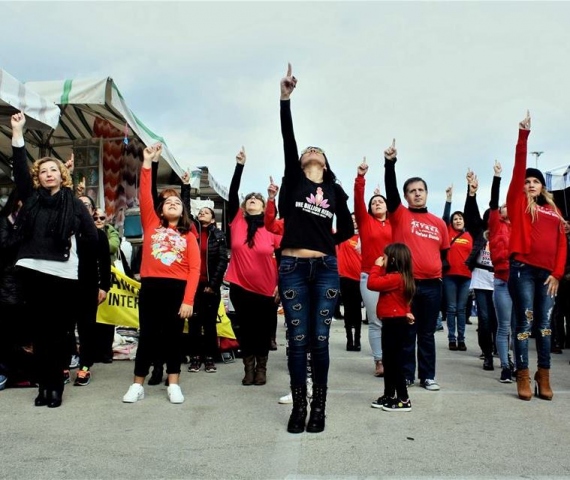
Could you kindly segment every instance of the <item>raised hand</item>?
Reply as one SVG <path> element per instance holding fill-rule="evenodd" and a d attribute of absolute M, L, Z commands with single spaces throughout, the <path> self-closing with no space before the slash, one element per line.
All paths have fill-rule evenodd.
<path fill-rule="evenodd" d="M 395 137 L 390 147 L 387 148 L 384 152 L 384 156 L 386 160 L 395 160 L 397 156 L 397 151 L 395 143 Z"/>
<path fill-rule="evenodd" d="M 478 187 L 478 179 L 476 175 L 473 175 L 473 177 L 471 181 L 468 185 L 469 187 L 469 193 L 468 191 L 469 196 L 473 196 L 477 193 Z"/>
<path fill-rule="evenodd" d="M 25 115 L 21 112 L 19 112 L 11 116 L 11 124 L 12 130 L 17 130 L 18 132 L 22 132 L 26 122 Z"/>
<path fill-rule="evenodd" d="M 468 167 L 467 173 L 466 176 L 467 183 L 468 185 L 472 182 L 474 175 L 475 175 L 473 171 Z"/>
<path fill-rule="evenodd" d="M 185 171 L 182 176 L 181 179 L 182 183 L 185 185 L 189 185 L 191 180 L 190 175 L 188 172 L 189 171 Z"/>
<path fill-rule="evenodd" d="M 268 200 L 275 199 L 277 195 L 279 190 L 279 185 L 275 184 L 273 179 L 271 175 L 270 178 L 270 183 L 268 187 L 267 186 Z"/>
<path fill-rule="evenodd" d="M 451 202 L 452 201 L 453 189 L 453 184 L 447 187 L 445 192 L 446 194 L 446 200 L 447 202 Z"/>
<path fill-rule="evenodd" d="M 285 77 L 281 79 L 280 85 L 281 89 L 281 100 L 288 100 L 294 89 L 296 88 L 297 80 L 292 74 L 292 67 L 290 63 L 288 63 L 287 73 Z"/>
<path fill-rule="evenodd" d="M 494 172 L 494 176 L 499 177 L 501 176 L 502 171 L 502 167 L 500 163 L 496 159 L 493 168 Z"/>
<path fill-rule="evenodd" d="M 144 162 L 149 163 L 148 168 L 150 168 L 150 162 L 157 162 L 161 154 L 162 150 L 162 143 L 156 143 L 146 147 L 143 151 L 143 158 Z"/>
<path fill-rule="evenodd" d="M 79 197 L 85 195 L 86 191 L 86 178 L 84 177 L 82 177 L 81 181 L 77 184 L 76 189 L 76 195 Z"/>
<path fill-rule="evenodd" d="M 361 176 L 365 176 L 369 168 L 366 161 L 366 157 L 363 157 L 363 162 L 358 166 L 357 171 L 358 175 Z"/>
<path fill-rule="evenodd" d="M 65 167 L 69 170 L 70 174 L 73 174 L 74 168 L 74 153 L 72 152 L 69 159 L 64 163 Z"/>
<path fill-rule="evenodd" d="M 376 188 L 374 190 L 373 194 L 376 195 L 381 195 L 382 193 L 381 194 L 381 189 L 379 184 L 377 184 Z"/>
<path fill-rule="evenodd" d="M 243 145 L 241 149 L 236 156 L 236 161 L 238 164 L 245 165 L 246 161 L 246 155 L 244 146 Z"/>
<path fill-rule="evenodd" d="M 519 121 L 519 129 L 524 130 L 530 130 L 531 128 L 531 119 L 529 109 L 528 111 L 527 109 L 526 116 L 520 123 Z"/>

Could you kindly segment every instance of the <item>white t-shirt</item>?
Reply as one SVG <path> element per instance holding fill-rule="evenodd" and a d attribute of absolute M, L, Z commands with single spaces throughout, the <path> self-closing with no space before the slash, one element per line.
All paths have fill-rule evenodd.
<path fill-rule="evenodd" d="M 471 289 L 492 290 L 494 289 L 494 273 L 485 269 L 475 268 L 472 272 L 471 282 L 470 287 Z M 490 267 L 493 266 L 491 259 L 489 247 L 489 242 L 487 242 L 485 248 L 480 251 L 477 258 L 477 264 Z"/>
<path fill-rule="evenodd" d="M 75 234 L 71 238 L 71 246 L 69 254 L 69 259 L 65 262 L 41 259 L 24 258 L 17 261 L 16 265 L 57 277 L 75 280 L 78 280 L 78 258 Z"/>

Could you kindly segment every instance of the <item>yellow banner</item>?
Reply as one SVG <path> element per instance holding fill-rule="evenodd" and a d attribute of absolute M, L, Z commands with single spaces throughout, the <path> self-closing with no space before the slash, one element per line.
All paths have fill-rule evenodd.
<path fill-rule="evenodd" d="M 98 306 L 97 322 L 101 323 L 139 328 L 138 307 L 139 292 L 141 284 L 122 273 L 113 266 L 111 266 L 111 287 L 104 302 Z"/>

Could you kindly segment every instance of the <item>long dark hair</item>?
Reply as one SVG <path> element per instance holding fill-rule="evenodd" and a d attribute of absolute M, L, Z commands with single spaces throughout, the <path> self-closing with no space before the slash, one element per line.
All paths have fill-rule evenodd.
<path fill-rule="evenodd" d="M 163 217 L 163 207 L 165 202 L 167 198 L 174 196 L 181 200 L 182 206 L 182 214 L 178 221 L 176 228 L 180 234 L 184 234 L 188 233 L 191 229 L 191 223 L 187 209 L 182 200 L 180 194 L 176 190 L 172 189 L 164 189 L 158 196 L 158 202 L 155 210 L 158 217 L 160 218 L 162 226 L 166 228 L 170 226 L 168 220 Z"/>
<path fill-rule="evenodd" d="M 404 297 L 408 303 L 411 303 L 413 297 L 416 291 L 415 283 L 413 278 L 412 267 L 412 257 L 410 249 L 405 244 L 399 243 L 393 243 L 386 246 L 383 253 L 387 256 L 385 267 L 386 273 L 397 272 L 402 275 L 404 282 Z"/>
<path fill-rule="evenodd" d="M 4 216 L 7 217 L 18 212 L 21 207 L 20 203 L 19 205 L 20 200 L 18 192 L 16 188 L 14 188 L 8 197 L 5 205 L 0 211 L 0 216 Z"/>

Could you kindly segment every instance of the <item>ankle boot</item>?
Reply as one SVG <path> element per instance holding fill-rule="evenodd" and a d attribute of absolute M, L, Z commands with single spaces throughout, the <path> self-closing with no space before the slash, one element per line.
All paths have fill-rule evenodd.
<path fill-rule="evenodd" d="M 148 382 L 148 385 L 157 385 L 161 383 L 162 382 L 163 374 L 163 365 L 155 364 L 150 378 Z"/>
<path fill-rule="evenodd" d="M 527 368 L 525 369 L 518 369 L 516 373 L 518 397 L 522 400 L 529 401 L 531 400 L 532 395 L 530 383 L 530 378 L 529 369 Z"/>
<path fill-rule="evenodd" d="M 355 327 L 354 336 L 354 351 L 361 351 L 361 324 L 360 324 Z"/>
<path fill-rule="evenodd" d="M 347 337 L 346 350 L 349 351 L 354 351 L 354 343 L 353 339 L 352 330 L 349 326 L 345 328 L 346 332 L 346 339 Z"/>
<path fill-rule="evenodd" d="M 44 406 L 48 404 L 48 393 L 45 387 L 41 386 L 40 386 L 38 390 L 38 394 L 34 401 L 34 405 L 37 406 Z"/>
<path fill-rule="evenodd" d="M 254 384 L 257 385 L 266 385 L 266 376 L 268 356 L 262 357 L 255 357 L 256 363 L 255 369 Z"/>
<path fill-rule="evenodd" d="M 61 406 L 62 402 L 62 391 L 58 389 L 53 389 L 55 390 L 48 391 L 48 400 L 47 407 L 50 408 L 57 408 Z"/>
<path fill-rule="evenodd" d="M 250 355 L 243 358 L 244 370 L 245 374 L 242 380 L 242 385 L 251 385 L 254 383 L 255 363 L 255 356 Z"/>
<path fill-rule="evenodd" d="M 311 409 L 309 419 L 307 424 L 306 431 L 312 433 L 321 433 L 325 428 L 325 410 L 327 390 L 327 386 L 314 384 L 313 387 L 313 395 L 311 403 Z"/>
<path fill-rule="evenodd" d="M 291 389 L 293 401 L 293 406 L 286 430 L 290 433 L 302 433 L 305 429 L 305 425 L 307 413 L 307 386 L 306 385 L 295 387 L 291 386 Z"/>
<path fill-rule="evenodd" d="M 552 400 L 553 394 L 549 381 L 549 369 L 539 367 L 534 377 L 535 383 L 535 395 L 542 399 L 547 400 Z"/>

